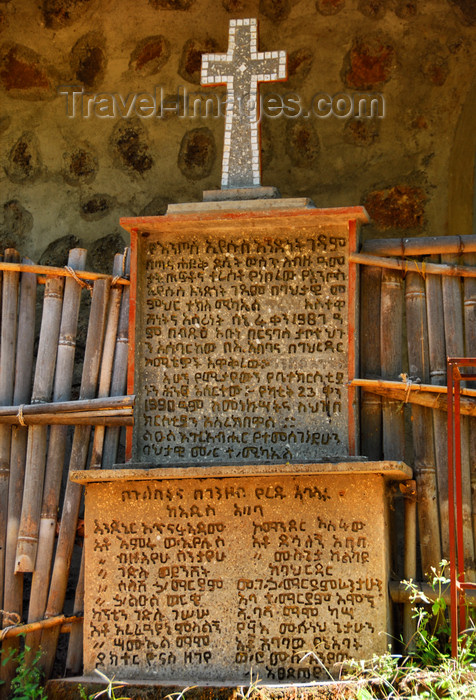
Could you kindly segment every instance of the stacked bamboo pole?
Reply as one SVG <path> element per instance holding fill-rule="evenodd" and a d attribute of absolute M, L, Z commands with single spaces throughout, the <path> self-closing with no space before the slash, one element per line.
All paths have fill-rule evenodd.
<path fill-rule="evenodd" d="M 82 492 L 80 485 L 68 479 L 63 504 L 63 512 L 68 514 L 68 518 L 62 516 L 45 614 L 46 619 L 61 614 L 65 599 L 68 577 L 73 550 Z M 103 341 L 110 284 L 108 280 L 96 280 L 94 284 L 80 392 L 80 399 L 92 399 L 96 393 L 100 367 L 101 351 Z M 91 429 L 91 426 L 77 426 L 74 431 L 69 470 L 80 470 L 86 467 Z M 55 627 L 43 631 L 41 637 L 42 656 L 41 663 L 48 678 L 51 673 L 56 653 L 59 629 Z"/>
<path fill-rule="evenodd" d="M 23 578 L 21 574 L 15 575 L 15 561 L 17 540 L 22 503 L 28 432 L 26 427 L 19 425 L 12 428 L 8 506 L 7 531 L 5 561 L 4 609 L 20 616 L 22 611 L 23 595 Z M 29 402 L 32 389 L 32 378 L 35 320 L 36 294 L 36 275 L 23 271 L 20 283 L 20 298 L 18 312 L 18 333 L 15 363 L 15 376 L 13 402 L 21 404 Z M 12 655 L 19 647 L 19 639 L 15 638 L 3 645 L 4 664 L 0 668 L 0 678 L 8 689 L 16 669 L 16 664 Z"/>
<path fill-rule="evenodd" d="M 381 272 L 379 268 L 364 267 L 361 272 L 360 337 L 361 376 L 370 377 L 380 377 L 380 320 Z M 361 405 L 361 446 L 362 454 L 373 460 L 381 460 L 382 452 L 382 400 L 378 394 L 363 391 Z"/>
<path fill-rule="evenodd" d="M 442 279 L 431 275 L 425 279 L 426 291 L 429 348 L 430 381 L 433 386 L 443 387 L 446 393 L 446 345 L 444 328 Z M 449 558 L 448 508 L 447 417 L 445 413 L 448 407 L 440 405 L 433 412 L 433 427 L 435 450 L 438 491 L 438 496 L 442 557 Z M 432 256 L 428 258 L 433 262 L 438 262 L 440 256 Z"/>
<path fill-rule="evenodd" d="M 431 410 L 422 406 L 412 405 L 412 428 L 414 452 L 414 465 L 417 490 L 418 516 L 422 567 L 424 572 L 430 572 L 432 566 L 437 567 L 441 559 L 440 534 L 438 511 L 436 471 L 436 461 L 433 436 L 433 426 Z M 425 285 L 422 277 L 415 273 L 409 273 L 406 277 L 405 293 L 409 371 L 411 375 L 419 377 L 423 382 L 428 383 L 430 374 L 429 363 L 428 327 L 427 321 Z"/>
<path fill-rule="evenodd" d="M 130 292 L 129 287 L 125 287 L 123 291 L 121 302 L 114 356 L 114 360 L 110 388 L 110 396 L 119 396 L 124 394 L 126 390 L 127 376 L 128 352 L 129 314 L 129 302 Z M 110 466 L 115 462 L 117 457 L 120 434 L 120 427 L 111 427 L 106 430 L 104 441 L 102 461 L 103 467 Z M 123 260 L 123 276 L 129 276 L 130 272 L 130 252 L 128 249 Z"/>
<path fill-rule="evenodd" d="M 98 397 L 108 397 L 110 394 L 113 371 L 116 340 L 118 332 L 122 295 L 123 291 L 120 286 L 111 287 L 108 311 L 98 388 Z M 82 649 L 83 627 L 82 621 L 77 621 L 72 626 L 68 646 L 66 669 L 67 673 L 76 674 L 80 672 L 82 664 Z M 91 468 L 100 468 L 104 444 L 105 428 L 98 425 L 95 429 L 90 464 Z M 81 557 L 81 565 L 76 589 L 73 612 L 76 616 L 84 609 L 84 550 Z M 113 276 L 121 275 L 123 269 L 124 255 L 116 255 L 114 261 Z"/>
<path fill-rule="evenodd" d="M 34 572 L 37 553 L 44 484 L 47 493 L 50 488 L 57 489 L 58 475 L 61 484 L 61 473 L 64 457 L 64 448 L 67 429 L 63 426 L 55 426 L 51 429 L 48 450 L 48 460 L 46 456 L 47 444 L 47 425 L 38 425 L 30 427 L 31 437 L 29 445 L 21 521 L 17 549 L 16 572 Z M 81 293 L 81 289 L 73 277 L 68 277 L 65 284 L 59 336 L 56 349 L 42 362 L 37 364 L 41 372 L 46 365 L 50 376 L 55 368 L 53 398 L 56 402 L 70 399 L 74 360 L 76 333 Z M 68 265 L 73 269 L 83 269 L 86 258 L 86 250 L 77 248 L 69 252 Z M 37 619 L 35 607 L 36 595 L 31 595 L 29 621 Z M 49 564 L 41 552 L 42 570 L 48 576 Z M 47 397 L 35 396 L 33 401 L 49 400 L 51 387 L 48 387 Z M 53 486 L 47 472 L 55 471 Z M 45 586 L 43 581 L 40 596 Z M 32 584 L 35 589 L 35 576 Z"/>
<path fill-rule="evenodd" d="M 0 363 L 0 403 L 11 404 L 13 400 L 17 330 L 17 312 L 19 281 L 19 272 L 8 271 L 3 273 L 2 296 L 2 317 Z M 7 425 L 0 425 L 0 602 L 3 609 L 5 566 L 6 534 L 8 511 L 8 500 L 10 469 L 11 427 Z M 6 249 L 4 259 L 8 262 L 19 262 L 19 254 L 13 249 Z"/>
<path fill-rule="evenodd" d="M 381 374 L 383 378 L 396 380 L 402 371 L 403 302 L 403 282 L 401 273 L 385 270 L 382 274 L 381 299 L 380 334 Z M 383 459 L 395 460 L 399 461 L 404 459 L 404 447 L 405 443 L 404 426 L 404 414 L 401 403 L 389 398 L 385 398 L 382 403 L 383 445 Z"/>

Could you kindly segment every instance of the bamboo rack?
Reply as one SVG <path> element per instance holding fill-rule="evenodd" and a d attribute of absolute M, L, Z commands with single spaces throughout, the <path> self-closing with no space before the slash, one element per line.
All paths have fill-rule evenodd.
<path fill-rule="evenodd" d="M 374 255 L 401 256 L 401 257 L 421 255 L 452 254 L 459 254 L 476 252 L 476 235 L 467 235 L 463 236 L 457 235 L 455 236 L 445 236 L 413 238 L 397 238 L 368 240 L 363 244 L 362 249 L 365 253 L 370 253 Z"/>
<path fill-rule="evenodd" d="M 62 268 L 37 265 L 31 262 L 13 262 L 5 260 L 0 262 L 0 270 L 8 272 L 28 272 L 51 277 L 74 277 L 68 267 L 71 267 L 69 260 L 67 266 Z M 110 275 L 73 268 L 75 271 L 75 277 L 80 279 L 93 281 L 99 279 L 108 280 L 112 283 L 125 286 L 130 286 L 130 280 L 122 275 Z"/>
<path fill-rule="evenodd" d="M 130 283 L 126 276 L 126 262 L 123 255 L 117 255 L 111 276 L 84 271 L 85 251 L 73 249 L 65 268 L 44 267 L 19 258 L 17 251 L 7 251 L 4 261 L 0 261 L 0 296 L 3 300 L 1 337 L 4 356 L 0 373 L 0 447 L 11 470 L 11 479 L 0 476 L 0 497 L 9 506 L 0 513 L 0 537 L 6 530 L 1 528 L 1 515 L 8 519 L 5 571 L 0 584 L 6 583 L 4 603 L 8 603 L 8 610 L 22 617 L 23 569 L 33 571 L 32 585 L 27 623 L 8 627 L 6 618 L 1 642 L 4 654 L 18 645 L 21 633 L 26 635 L 34 650 L 42 635 L 54 628 L 53 639 L 62 633 L 70 633 L 77 650 L 81 643 L 82 617 L 76 604 L 74 617 L 65 618 L 60 609 L 58 615 L 45 615 L 55 537 L 64 459 L 69 450 L 67 437 L 68 425 L 76 426 L 70 463 L 74 469 L 83 466 L 89 449 L 89 434 L 96 430 L 94 451 L 100 463 L 106 429 L 132 425 L 134 397 L 117 391 L 115 397 L 110 397 L 110 384 L 118 335 L 119 313 L 123 295 Z M 78 315 L 87 297 L 83 292 L 84 287 L 92 288 L 87 282 L 94 282 L 94 291 L 89 318 L 88 332 L 79 400 L 71 400 L 74 368 L 78 361 L 75 344 Z M 34 377 L 32 377 L 32 361 L 35 339 L 36 285 L 42 283 L 39 293 L 44 301 Z M 8 687 L 15 670 L 15 662 L 1 666 L 0 698 L 8 698 Z M 70 517 L 61 519 L 60 531 L 71 530 Z M 106 317 L 108 321 L 107 340 L 102 348 L 101 343 Z M 100 390 L 94 393 L 101 366 Z M 79 602 L 84 599 L 78 585 Z M 76 656 L 75 665 L 81 664 L 81 657 Z M 127 346 L 127 330 L 122 333 Z M 77 533 L 75 523 L 72 543 Z M 55 644 L 51 653 L 54 660 Z"/>
<path fill-rule="evenodd" d="M 448 508 L 446 403 L 446 356 L 476 356 L 476 236 L 444 236 L 440 237 L 384 239 L 365 241 L 360 252 L 350 255 L 350 261 L 360 266 L 361 294 L 361 321 L 368 329 L 361 329 L 361 348 L 360 379 L 355 379 L 351 384 L 361 388 L 362 453 L 377 459 L 390 455 L 385 438 L 385 425 L 393 427 L 398 434 L 391 436 L 395 444 L 402 446 L 402 423 L 407 415 L 406 437 L 413 442 L 412 456 L 417 484 L 416 504 L 405 492 L 405 574 L 414 577 L 421 575 L 442 556 L 448 558 Z M 464 546 L 468 580 L 474 580 L 476 574 L 474 560 L 476 543 L 476 392 L 463 385 L 461 403 L 462 431 Z M 369 441 L 367 417 L 371 406 L 373 426 L 379 423 L 378 404 L 373 398 L 381 397 L 384 434 L 381 451 L 378 455 Z M 375 338 L 375 327 L 380 328 L 380 366 L 375 367 L 372 344 L 362 342 L 366 332 Z M 421 565 L 416 569 L 417 563 L 408 551 L 415 537 L 415 504 L 419 522 L 419 544 Z M 404 603 L 404 630 L 407 640 L 411 635 L 408 596 L 399 595 L 398 602 Z M 375 279 L 379 273 L 385 281 L 379 295 L 377 288 L 369 286 L 369 274 Z M 396 291 L 397 278 L 404 289 L 405 306 Z M 403 545 L 396 534 L 392 543 L 397 550 Z M 395 415 L 389 419 L 391 401 L 395 401 Z M 405 321 L 400 334 L 394 327 L 400 325 L 402 316 Z M 400 375 L 407 379 L 403 382 L 396 381 Z M 391 274 L 395 287 L 390 288 Z M 410 409 L 413 420 L 408 421 Z M 394 360 L 400 351 L 399 362 Z M 392 305 L 394 315 L 388 310 Z"/>
<path fill-rule="evenodd" d="M 393 258 L 379 257 L 368 254 L 354 253 L 349 256 L 350 262 L 357 263 L 366 266 L 378 267 L 395 270 L 404 273 L 415 272 L 424 277 L 428 274 L 455 277 L 476 278 L 476 267 L 470 267 L 454 264 L 437 264 L 425 261 L 409 260 L 402 258 Z"/>

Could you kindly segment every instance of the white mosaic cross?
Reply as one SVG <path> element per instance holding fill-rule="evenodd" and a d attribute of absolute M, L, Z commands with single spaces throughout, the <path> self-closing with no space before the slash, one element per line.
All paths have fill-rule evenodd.
<path fill-rule="evenodd" d="M 261 186 L 259 123 L 259 104 L 258 83 L 282 80 L 286 78 L 286 51 L 257 52 L 257 19 L 238 19 L 230 21 L 228 50 L 226 54 L 206 54 L 202 56 L 201 81 L 202 85 L 212 85 L 227 84 L 227 101 L 221 187 L 223 189 L 257 187 Z"/>

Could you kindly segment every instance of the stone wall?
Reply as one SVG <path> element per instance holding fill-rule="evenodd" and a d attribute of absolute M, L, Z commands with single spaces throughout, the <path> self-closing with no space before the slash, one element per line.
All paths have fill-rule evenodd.
<path fill-rule="evenodd" d="M 474 73 L 476 6 L 472 0 L 181 0 L 44 0 L 38 3 L 15 0 L 0 1 L 0 153 L 1 160 L 0 247 L 14 246 L 37 261 L 64 265 L 67 248 L 80 244 L 90 249 L 89 268 L 110 269 L 112 254 L 129 242 L 118 224 L 120 216 L 164 213 L 167 203 L 201 200 L 201 191 L 220 187 L 223 118 L 183 116 L 170 111 L 158 118 L 150 108 L 150 97 L 139 103 L 138 93 L 167 97 L 169 107 L 178 91 L 199 92 L 200 53 L 227 51 L 229 18 L 259 17 L 259 49 L 289 52 L 289 82 L 262 86 L 262 94 L 295 94 L 308 109 L 314 95 L 365 92 L 381 93 L 385 102 L 384 118 L 288 117 L 262 119 L 263 184 L 278 186 L 283 196 L 309 196 L 320 206 L 364 204 L 373 218 L 365 236 L 437 235 L 472 231 L 454 231 L 447 219 L 451 159 L 463 105 L 468 102 Z M 70 86 L 101 96 L 92 101 L 76 99 L 74 116 Z M 206 88 L 210 94 L 223 94 L 224 88 Z M 119 117 L 119 109 L 131 117 Z"/>

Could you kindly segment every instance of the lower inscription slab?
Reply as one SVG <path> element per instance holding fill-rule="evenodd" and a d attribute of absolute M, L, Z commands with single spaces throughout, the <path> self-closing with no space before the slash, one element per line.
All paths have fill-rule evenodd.
<path fill-rule="evenodd" d="M 235 476 L 183 476 L 187 470 L 152 470 L 155 478 L 139 479 L 134 472 L 107 472 L 112 479 L 96 482 L 102 472 L 79 472 L 74 480 L 88 481 L 86 493 L 86 579 L 84 673 L 89 673 L 97 667 L 120 678 L 151 678 L 163 680 L 247 682 L 252 668 L 264 683 L 306 681 L 322 678 L 324 668 L 350 657 L 363 658 L 386 651 L 388 640 L 388 562 L 385 472 L 368 465 L 347 465 L 347 473 L 276 473 Z M 391 473 L 391 478 L 408 478 L 411 470 L 400 464 Z M 181 478 L 169 477 L 165 472 L 180 472 Z M 316 465 L 305 466 L 311 472 Z"/>

